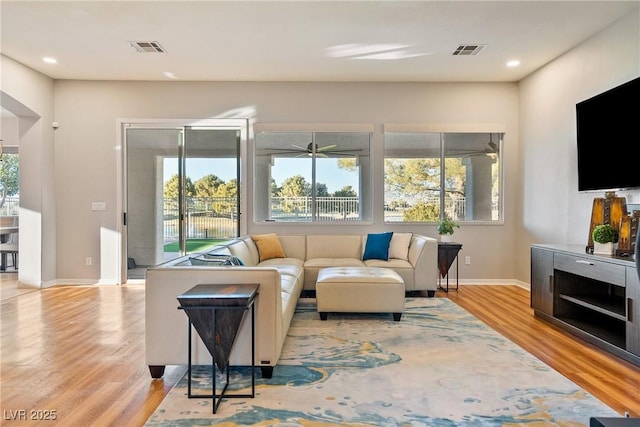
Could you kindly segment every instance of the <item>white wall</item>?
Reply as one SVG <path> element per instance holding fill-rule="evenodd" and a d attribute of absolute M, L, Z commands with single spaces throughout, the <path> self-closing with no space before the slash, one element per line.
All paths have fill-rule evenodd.
<path fill-rule="evenodd" d="M 520 214 L 522 232 L 517 241 L 518 278 L 526 281 L 529 277 L 529 248 L 531 243 L 587 244 L 593 197 L 603 197 L 603 193 L 577 193 L 577 164 L 575 104 L 636 77 L 640 76 L 640 12 L 636 11 L 562 56 L 534 74 L 520 82 L 520 134 L 521 146 L 520 159 L 522 179 Z M 627 203 L 640 203 L 640 191 L 617 193 L 627 198 Z M 637 141 L 629 141 L 629 153 L 616 153 L 621 156 L 629 156 L 637 146 Z"/>
<path fill-rule="evenodd" d="M 20 249 L 18 285 L 39 287 L 55 280 L 56 272 L 55 189 L 53 185 L 54 163 L 53 131 L 52 127 L 53 115 L 53 83 L 51 79 L 4 56 L 0 56 L 2 73 L 0 91 L 2 106 L 18 117 L 18 140 L 20 159 Z"/>
<path fill-rule="evenodd" d="M 112 261 L 119 254 L 112 246 L 100 241 L 100 229 L 118 230 L 121 214 L 116 208 L 118 200 L 117 137 L 116 120 L 125 118 L 154 119 L 188 119 L 235 116 L 236 112 L 260 122 L 309 123 L 372 123 L 375 129 L 372 154 L 374 169 L 373 196 L 376 216 L 371 226 L 339 226 L 340 233 L 363 233 L 382 230 L 411 231 L 436 236 L 435 226 L 386 226 L 383 222 L 383 153 L 381 127 L 383 123 L 414 123 L 459 124 L 468 128 L 470 124 L 499 124 L 506 132 L 504 146 L 507 206 L 504 226 L 468 226 L 456 231 L 456 238 L 464 244 L 463 253 L 472 256 L 472 266 L 461 265 L 460 277 L 487 278 L 513 278 L 516 274 L 512 263 L 503 262 L 513 244 L 516 220 L 512 200 L 516 200 L 518 128 L 517 124 L 518 104 L 517 85 L 512 83 L 242 83 L 204 82 L 113 82 L 57 81 L 55 85 L 55 111 L 60 127 L 56 132 L 56 174 L 58 233 L 57 248 L 60 255 L 57 265 L 58 279 L 63 280 L 117 280 L 116 276 L 101 276 L 99 264 Z M 303 224 L 285 225 L 257 225 L 250 222 L 247 232 L 256 233 L 276 229 L 280 232 L 306 233 L 310 231 L 324 233 L 336 232 L 336 227 Z M 92 201 L 106 201 L 107 211 L 91 212 Z M 244 218 L 253 218 L 251 196 Z M 87 256 L 93 257 L 94 265 L 86 266 L 84 261 Z M 246 186 L 251 195 L 253 187 L 250 179 Z"/>

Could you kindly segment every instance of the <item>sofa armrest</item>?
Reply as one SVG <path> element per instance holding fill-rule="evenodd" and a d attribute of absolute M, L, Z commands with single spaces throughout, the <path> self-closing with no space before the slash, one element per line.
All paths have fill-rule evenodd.
<path fill-rule="evenodd" d="M 437 271 L 438 243 L 437 239 L 421 235 L 414 234 L 409 247 L 408 261 L 414 266 L 415 290 L 430 290 L 435 291 L 437 288 Z"/>
<path fill-rule="evenodd" d="M 187 365 L 188 349 L 187 318 L 183 310 L 179 310 L 177 296 L 199 284 L 229 284 L 252 283 L 259 284 L 259 295 L 255 303 L 256 316 L 255 361 L 257 366 L 269 365 L 260 361 L 269 361 L 273 366 L 279 357 L 283 338 L 282 322 L 281 279 L 279 271 L 275 268 L 267 267 L 239 267 L 176 266 L 169 268 L 151 268 L 147 271 L 145 297 L 145 357 L 147 365 Z M 235 342 L 231 356 L 231 364 L 250 364 L 251 325 L 250 317 L 246 316 Z M 211 358 L 206 348 L 196 334 L 198 344 L 194 350 L 194 360 L 203 363 Z"/>

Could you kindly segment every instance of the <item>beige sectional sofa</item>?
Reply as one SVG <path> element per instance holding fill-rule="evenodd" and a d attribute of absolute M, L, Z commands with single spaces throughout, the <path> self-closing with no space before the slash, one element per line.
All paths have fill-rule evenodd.
<path fill-rule="evenodd" d="M 259 296 L 256 302 L 255 365 L 261 367 L 263 377 L 271 377 L 278 360 L 298 299 L 303 291 L 314 292 L 319 270 L 326 267 L 359 267 L 366 266 L 391 268 L 403 278 L 406 291 L 420 291 L 433 297 L 437 286 L 437 240 L 417 234 L 397 233 L 389 248 L 389 259 L 362 259 L 368 236 L 354 235 L 276 235 L 275 239 L 280 248 L 274 252 L 267 246 L 272 243 L 274 235 L 261 235 L 269 237 L 266 243 L 255 236 L 244 236 L 230 241 L 204 254 L 190 254 L 149 269 L 146 278 L 146 306 L 145 323 L 146 361 L 154 378 L 162 377 L 165 365 L 186 365 L 188 354 L 187 316 L 178 307 L 177 296 L 199 284 L 223 284 L 252 283 L 259 284 Z M 247 316 L 241 326 L 229 360 L 230 365 L 251 366 L 251 318 Z M 192 347 L 192 364 L 211 364 L 211 356 L 198 336 Z M 229 255 L 242 261 L 243 265 L 220 266 L 208 264 L 208 254 Z"/>

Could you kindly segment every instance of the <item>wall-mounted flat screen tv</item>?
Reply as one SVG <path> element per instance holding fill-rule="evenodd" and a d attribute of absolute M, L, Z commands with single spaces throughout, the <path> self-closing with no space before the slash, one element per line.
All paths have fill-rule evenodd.
<path fill-rule="evenodd" d="M 582 192 L 593 191 L 605 191 L 640 188 L 640 159 L 636 153 L 640 143 L 640 76 L 621 85 L 576 104 L 578 172 L 578 190 Z"/>

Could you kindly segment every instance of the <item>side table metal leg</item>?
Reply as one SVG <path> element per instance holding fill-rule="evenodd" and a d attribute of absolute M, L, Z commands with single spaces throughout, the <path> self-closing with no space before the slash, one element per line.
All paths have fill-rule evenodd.
<path fill-rule="evenodd" d="M 457 253 L 456 255 L 456 290 L 458 290 L 459 284 L 459 258 Z"/>
<path fill-rule="evenodd" d="M 254 349 L 255 343 L 255 304 L 252 304 L 251 309 L 252 322 L 251 326 L 251 360 L 252 382 L 252 388 L 251 397 L 254 398 L 255 396 L 255 356 L 255 347 Z"/>
<path fill-rule="evenodd" d="M 192 396 L 192 324 L 189 319 L 188 326 L 188 397 L 191 398 Z"/>

